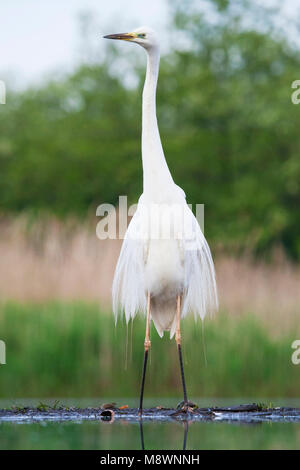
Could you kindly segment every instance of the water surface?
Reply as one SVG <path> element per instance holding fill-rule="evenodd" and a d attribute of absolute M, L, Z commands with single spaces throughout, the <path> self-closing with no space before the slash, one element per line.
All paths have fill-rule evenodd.
<path fill-rule="evenodd" d="M 58 422 L 18 423 L 0 422 L 0 449 L 74 449 L 119 450 L 126 449 L 135 450 L 141 448 L 140 427 L 138 423 L 133 423 L 122 421 L 106 422 L 98 421 Z M 283 423 L 271 423 L 271 422 L 243 424 L 236 422 L 232 423 L 216 422 L 192 422 L 188 424 L 187 443 L 186 448 L 191 450 L 212 449 L 300 449 L 300 423 L 287 422 Z M 143 429 L 145 449 L 182 449 L 184 440 L 185 424 L 180 422 L 143 422 Z M 228 405 L 252 402 L 248 400 L 213 400 L 197 400 L 199 406 Z M 86 406 L 99 406 L 104 400 L 61 400 L 63 404 Z M 298 400 L 274 400 L 273 405 L 299 406 Z M 37 405 L 39 400 L 16 400 L 17 405 Z M 126 403 L 132 406 L 132 400 L 124 399 L 118 399 L 118 405 Z M 12 405 L 6 402 L 0 401 L 0 408 Z M 153 405 L 153 401 L 147 400 L 145 405 Z M 165 405 L 166 400 L 159 400 L 159 404 Z M 43 400 L 43 402 L 50 403 L 54 400 Z M 175 404 L 167 400 L 170 407 Z"/>

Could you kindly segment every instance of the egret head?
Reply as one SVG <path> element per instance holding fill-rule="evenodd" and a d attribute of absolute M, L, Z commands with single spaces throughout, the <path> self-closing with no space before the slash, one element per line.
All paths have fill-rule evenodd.
<path fill-rule="evenodd" d="M 147 49 L 159 48 L 159 43 L 156 32 L 150 28 L 146 26 L 137 28 L 133 31 L 128 33 L 124 33 L 112 34 L 104 36 L 104 38 L 111 39 L 119 40 L 123 40 L 136 43 Z"/>

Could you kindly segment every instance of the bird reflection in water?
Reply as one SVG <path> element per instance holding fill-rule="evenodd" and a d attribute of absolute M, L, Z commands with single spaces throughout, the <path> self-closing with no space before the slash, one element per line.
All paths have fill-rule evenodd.
<path fill-rule="evenodd" d="M 183 422 L 184 430 L 183 445 L 183 449 L 181 450 L 186 450 L 187 440 L 189 426 L 189 422 L 188 420 L 184 420 Z M 143 428 L 143 421 L 141 418 L 139 421 L 140 438 L 141 444 L 141 448 L 142 450 L 146 450 L 145 447 L 144 435 Z"/>

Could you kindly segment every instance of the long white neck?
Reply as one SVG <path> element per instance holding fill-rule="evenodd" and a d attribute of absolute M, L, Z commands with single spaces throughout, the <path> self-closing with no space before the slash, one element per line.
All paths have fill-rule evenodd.
<path fill-rule="evenodd" d="M 144 194 L 148 194 L 159 191 L 160 188 L 164 188 L 166 184 L 174 183 L 166 162 L 160 138 L 156 114 L 156 90 L 158 77 L 160 54 L 158 48 L 147 50 L 147 66 L 146 77 L 143 92 L 142 121 L 142 150 L 143 172 L 143 178 Z"/>

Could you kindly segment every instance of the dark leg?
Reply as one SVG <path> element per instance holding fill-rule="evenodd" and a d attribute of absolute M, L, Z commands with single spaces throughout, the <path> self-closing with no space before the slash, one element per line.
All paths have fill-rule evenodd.
<path fill-rule="evenodd" d="M 147 309 L 146 328 L 146 332 L 144 346 L 144 360 L 142 378 L 141 388 L 140 393 L 140 398 L 139 413 L 140 417 L 142 415 L 143 401 L 144 390 L 146 371 L 148 356 L 148 352 L 150 348 L 151 344 L 149 335 L 150 319 L 150 295 L 148 292 L 147 305 Z"/>
<path fill-rule="evenodd" d="M 144 362 L 143 367 L 142 380 L 140 392 L 140 398 L 139 411 L 139 415 L 143 414 L 142 413 L 143 401 L 144 390 L 145 380 L 146 370 L 148 355 L 148 350 L 145 349 L 144 356 Z"/>
<path fill-rule="evenodd" d="M 144 450 L 145 450 L 144 441 L 143 427 L 143 423 L 142 425 L 143 421 L 141 419 L 139 422 L 140 433 L 141 443 L 141 449 Z"/>
<path fill-rule="evenodd" d="M 187 404 L 188 400 L 187 398 L 187 394 L 185 380 L 183 366 L 182 353 L 181 349 L 181 345 L 179 344 L 177 345 L 179 356 L 180 366 L 182 383 L 183 389 L 184 400 L 184 404 Z"/>
<path fill-rule="evenodd" d="M 176 316 L 177 314 L 176 327 L 176 337 L 175 335 L 176 340 L 179 357 L 180 365 L 181 376 L 183 389 L 184 399 L 184 404 L 185 406 L 188 402 L 186 388 L 184 373 L 182 356 L 181 345 L 181 338 L 180 323 L 181 303 L 181 298 L 179 295 L 177 298 L 177 311 Z"/>

